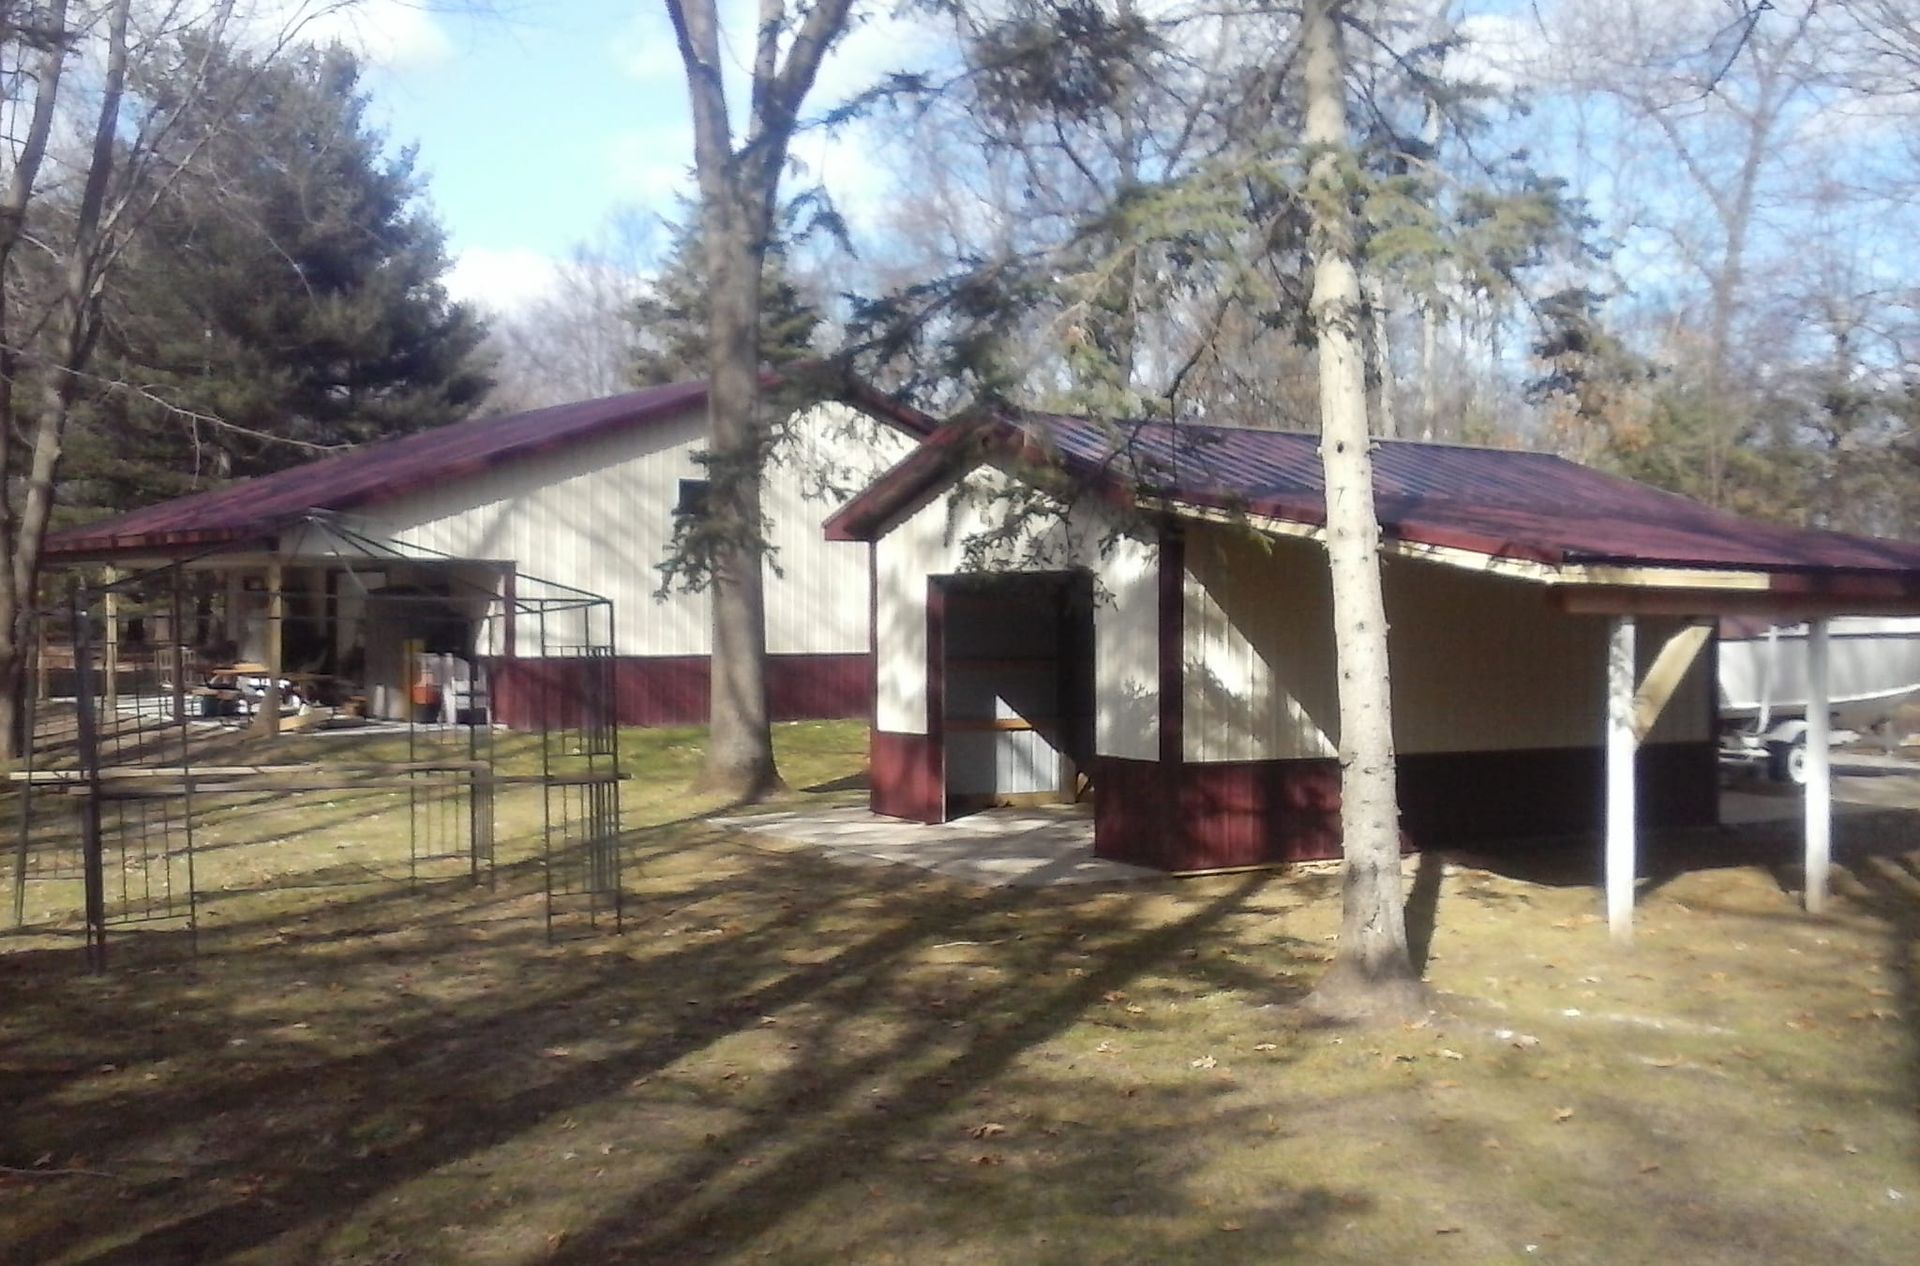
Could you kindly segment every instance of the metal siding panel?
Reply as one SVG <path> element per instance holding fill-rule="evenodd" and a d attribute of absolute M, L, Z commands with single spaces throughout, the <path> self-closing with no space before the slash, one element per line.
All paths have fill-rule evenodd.
<path fill-rule="evenodd" d="M 1586 747 L 1596 743 L 1604 728 L 1603 675 L 1606 621 L 1598 617 L 1570 616 L 1552 608 L 1539 588 L 1519 581 L 1391 559 L 1385 569 L 1392 658 L 1396 744 L 1409 754 Z M 1690 671 L 1651 738 L 1652 742 L 1707 740 L 1707 658 L 1702 656 Z M 1639 670 L 1643 673 L 1680 620 L 1649 620 L 1639 650 Z"/>
<path fill-rule="evenodd" d="M 917 735 L 928 734 L 925 675 L 927 662 L 926 579 L 938 561 L 938 534 L 924 511 L 878 541 L 875 553 L 877 591 L 873 599 L 878 622 L 876 728 L 887 732 Z"/>
<path fill-rule="evenodd" d="M 513 559 L 522 575 L 574 586 L 611 599 L 617 614 L 618 653 L 632 655 L 697 655 L 708 653 L 705 595 L 677 593 L 658 603 L 652 595 L 671 532 L 670 512 L 680 479 L 698 473 L 690 457 L 699 445 L 701 419 L 691 414 L 674 424 L 598 438 L 527 458 L 380 506 L 379 518 L 394 539 L 460 556 Z M 526 619 L 517 633 L 523 646 L 538 645 L 536 622 Z M 581 630 L 557 628 L 549 621 L 549 640 L 584 637 Z"/>
<path fill-rule="evenodd" d="M 1102 592 L 1096 592 L 1094 612 L 1096 687 L 1095 749 L 1098 755 L 1145 760 L 1157 759 L 1159 737 L 1157 552 L 1153 546 L 1130 538 L 1120 538 L 1106 556 Z"/>
<path fill-rule="evenodd" d="M 768 470 L 765 493 L 771 543 L 778 548 L 766 575 L 768 642 L 771 653 L 846 653 L 867 649 L 868 583 L 866 546 L 862 543 L 826 541 L 822 524 L 853 489 L 863 487 L 911 449 L 912 441 L 898 431 L 841 405 L 822 405 L 794 419 Z"/>
<path fill-rule="evenodd" d="M 1186 759 L 1204 762 L 1308 758 L 1332 755 L 1337 724 L 1331 632 L 1321 555 L 1316 547 L 1282 540 L 1265 549 L 1229 529 L 1199 529 L 1189 536 L 1187 583 Z"/>

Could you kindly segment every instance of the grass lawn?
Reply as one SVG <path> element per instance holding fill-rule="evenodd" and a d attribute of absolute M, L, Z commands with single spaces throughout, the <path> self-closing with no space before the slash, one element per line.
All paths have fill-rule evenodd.
<path fill-rule="evenodd" d="M 1610 948 L 1584 859 L 1410 861 L 1414 918 L 1448 1011 L 1428 1026 L 1373 1032 L 1310 1027 L 1291 1008 L 1331 953 L 1338 880 L 1327 868 L 1087 889 L 978 890 L 908 869 L 851 866 L 707 827 L 681 792 L 699 756 L 697 732 L 629 734 L 627 933 L 619 937 L 570 924 L 547 944 L 525 801 L 503 804 L 498 886 L 474 888 L 451 865 L 408 892 L 403 797 L 384 791 L 235 806 L 204 842 L 208 899 L 197 961 L 172 932 L 119 937 L 111 975 L 84 977 L 70 933 L 0 934 L 0 1261 L 27 1263 L 968 1263 L 1577 1262 L 1910 1263 L 1920 1248 L 1920 819 L 1909 811 L 1841 817 L 1837 913 L 1815 920 L 1796 909 L 1790 834 L 1757 828 L 1733 843 L 1655 856 L 1632 951 Z M 789 782 L 838 799 L 861 767 L 864 731 L 835 724 L 781 727 Z"/>

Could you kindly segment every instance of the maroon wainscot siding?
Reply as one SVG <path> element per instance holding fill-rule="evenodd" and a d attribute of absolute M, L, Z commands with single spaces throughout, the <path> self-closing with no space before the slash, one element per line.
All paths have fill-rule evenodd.
<path fill-rule="evenodd" d="M 1096 854 L 1178 873 L 1335 858 L 1341 854 L 1339 765 L 1332 759 L 1164 765 L 1158 762 L 1101 760 L 1096 787 Z M 1565 836 L 1595 831 L 1600 827 L 1604 794 L 1604 752 L 1597 748 L 1403 755 L 1397 765 L 1403 839 L 1408 848 Z M 1717 755 L 1711 742 L 1649 745 L 1637 755 L 1641 821 L 1655 827 L 1707 826 L 1717 821 Z"/>
<path fill-rule="evenodd" d="M 488 661 L 496 722 L 514 729 L 538 728 L 541 723 L 562 726 L 579 724 L 582 700 L 602 690 L 594 674 L 607 668 L 588 659 L 532 658 Z M 769 655 L 768 659 L 769 714 L 776 721 L 864 717 L 870 709 L 871 673 L 867 654 Z M 705 724 L 709 703 L 709 662 L 706 656 L 658 657 L 622 656 L 611 661 L 617 724 L 632 726 Z"/>

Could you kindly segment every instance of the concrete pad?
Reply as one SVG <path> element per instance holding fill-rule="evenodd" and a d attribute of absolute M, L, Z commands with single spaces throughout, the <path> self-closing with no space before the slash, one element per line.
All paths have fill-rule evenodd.
<path fill-rule="evenodd" d="M 1834 812 L 1838 815 L 1896 808 L 1920 808 L 1920 762 L 1873 753 L 1835 751 L 1832 757 Z M 1804 793 L 1801 788 L 1757 776 L 1737 779 L 1721 791 L 1721 822 L 1729 826 L 1800 820 L 1804 814 Z"/>
<path fill-rule="evenodd" d="M 714 820 L 716 825 L 761 834 L 819 849 L 827 858 L 849 864 L 895 864 L 913 866 L 969 883 L 991 887 L 1128 882 L 1165 876 L 1154 870 L 1093 857 L 1093 821 L 1085 813 L 1071 809 L 1000 809 L 971 814 L 946 824 L 926 825 L 877 815 L 862 806 L 841 806 L 776 811 Z"/>

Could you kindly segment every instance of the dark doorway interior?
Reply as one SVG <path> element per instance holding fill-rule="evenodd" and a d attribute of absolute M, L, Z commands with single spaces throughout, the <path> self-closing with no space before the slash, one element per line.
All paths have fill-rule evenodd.
<path fill-rule="evenodd" d="M 944 579 L 944 686 L 942 693 L 948 815 L 994 806 L 1073 802 L 1086 797 L 1093 760 L 1093 593 L 1090 573 L 1066 572 L 955 576 Z"/>

